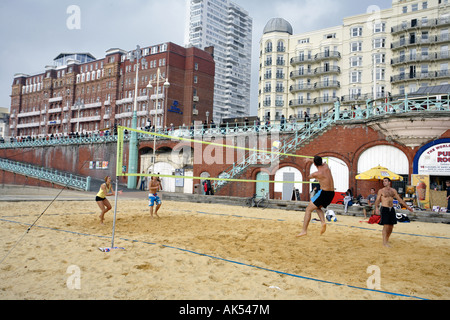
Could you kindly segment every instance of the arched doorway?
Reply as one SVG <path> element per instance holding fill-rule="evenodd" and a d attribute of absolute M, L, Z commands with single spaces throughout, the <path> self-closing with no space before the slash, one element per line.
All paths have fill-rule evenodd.
<path fill-rule="evenodd" d="M 265 192 L 266 195 L 269 191 L 269 182 L 265 182 L 265 181 L 269 181 L 269 174 L 261 171 L 257 173 L 256 178 L 257 182 L 256 183 L 256 188 L 255 193 L 256 193 L 258 197 L 262 197 Z"/>
<path fill-rule="evenodd" d="M 349 187 L 349 169 L 346 163 L 342 160 L 338 158 L 334 157 L 323 157 L 323 160 L 327 162 L 330 168 L 333 178 L 335 190 L 337 192 L 346 192 Z M 316 165 L 312 165 L 310 170 L 310 174 L 311 174 L 317 171 Z"/>
<path fill-rule="evenodd" d="M 275 174 L 275 181 L 303 181 L 303 177 L 301 172 L 297 169 L 293 167 L 287 166 L 279 169 Z M 274 192 L 281 195 L 282 200 L 292 200 L 292 194 L 294 189 L 298 189 L 301 194 L 302 188 L 302 183 L 294 183 L 296 184 L 288 183 L 275 183 L 274 188 Z"/>

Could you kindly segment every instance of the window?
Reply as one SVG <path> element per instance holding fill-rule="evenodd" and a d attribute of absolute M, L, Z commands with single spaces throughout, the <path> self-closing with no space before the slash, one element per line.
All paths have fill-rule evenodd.
<path fill-rule="evenodd" d="M 352 71 L 350 75 L 351 77 L 350 82 L 353 83 L 357 83 L 361 82 L 362 72 L 360 71 Z"/>
<path fill-rule="evenodd" d="M 285 52 L 285 48 L 284 43 L 283 41 L 279 41 L 277 44 L 277 51 L 280 52 Z"/>
<path fill-rule="evenodd" d="M 362 90 L 361 88 L 352 88 L 349 90 L 349 94 L 352 99 L 358 98 L 361 94 Z"/>
<path fill-rule="evenodd" d="M 363 51 L 362 50 L 362 42 L 353 42 L 349 45 L 351 45 L 351 52 Z"/>
<path fill-rule="evenodd" d="M 378 38 L 373 40 L 373 47 L 374 49 L 379 48 L 385 48 L 385 38 Z"/>
<path fill-rule="evenodd" d="M 416 3 L 417 4 L 412 4 L 412 10 L 413 12 L 418 10 L 418 4 Z"/>
<path fill-rule="evenodd" d="M 375 54 L 374 55 L 374 60 L 375 64 L 384 64 L 385 62 L 385 54 L 379 53 Z"/>
<path fill-rule="evenodd" d="M 408 6 L 403 6 L 402 9 L 402 13 L 407 13 L 408 12 L 407 7 Z"/>
<path fill-rule="evenodd" d="M 357 67 L 362 66 L 362 56 L 355 56 L 350 58 L 350 66 L 353 67 Z"/>
<path fill-rule="evenodd" d="M 385 69 L 383 68 L 377 68 L 376 71 L 376 80 L 385 80 Z"/>
<path fill-rule="evenodd" d="M 375 23 L 374 26 L 374 31 L 373 29 L 374 33 L 386 32 L 385 31 L 385 26 L 386 26 L 385 22 L 381 22 L 379 23 Z"/>
<path fill-rule="evenodd" d="M 350 29 L 351 38 L 352 37 L 357 37 L 362 36 L 362 27 L 354 27 Z"/>
<path fill-rule="evenodd" d="M 426 1 L 425 0 L 422 4 L 422 9 L 427 9 L 428 7 L 428 2 Z"/>

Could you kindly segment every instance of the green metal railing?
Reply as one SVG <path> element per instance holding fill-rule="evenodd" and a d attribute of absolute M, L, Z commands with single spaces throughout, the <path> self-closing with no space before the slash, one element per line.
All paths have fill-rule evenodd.
<path fill-rule="evenodd" d="M 280 142 L 281 148 L 277 151 L 282 154 L 294 153 L 301 145 L 324 131 L 330 126 L 338 121 L 347 122 L 358 120 L 370 121 L 382 116 L 391 116 L 399 114 L 410 114 L 414 115 L 433 112 L 435 114 L 446 114 L 450 116 L 450 102 L 449 95 L 446 95 L 444 99 L 439 99 L 435 97 L 415 97 L 409 98 L 405 94 L 405 98 L 394 102 L 388 101 L 381 103 L 376 101 L 366 100 L 366 109 L 356 108 L 348 110 L 341 108 L 340 102 L 336 102 L 333 109 L 319 117 L 311 123 L 303 126 L 301 130 L 295 131 Z M 249 166 L 266 162 L 270 159 L 271 164 L 276 163 L 281 157 L 276 154 L 263 154 L 256 152 L 248 151 L 242 158 L 227 169 L 221 174 L 221 178 L 233 179 L 239 177 Z M 227 181 L 214 181 L 213 186 L 216 192 L 228 183 Z"/>
<path fill-rule="evenodd" d="M 91 177 L 84 177 L 51 169 L 35 166 L 32 165 L 14 161 L 7 159 L 0 159 L 0 170 L 3 170 L 48 182 L 75 189 L 83 191 L 90 191 Z"/>
<path fill-rule="evenodd" d="M 376 120 L 377 118 L 402 114 L 421 115 L 431 113 L 435 116 L 445 115 L 450 117 L 450 103 L 449 94 L 438 97 L 417 97 L 405 95 L 403 99 L 382 102 L 366 100 L 365 108 L 351 108 L 347 109 L 338 102 L 334 103 L 334 108 L 326 113 L 305 122 L 303 118 L 284 122 L 278 121 L 269 125 L 256 123 L 240 125 L 228 124 L 214 127 L 210 126 L 197 126 L 193 128 L 183 127 L 173 128 L 159 131 L 157 132 L 178 137 L 193 137 L 197 139 L 204 136 L 264 134 L 272 135 L 277 134 L 284 137 L 281 141 L 281 146 L 278 152 L 286 154 L 293 153 L 304 143 L 308 141 L 338 122 Z M 54 170 L 41 168 L 2 159 L 0 163 L 0 169 L 9 171 L 64 185 L 84 190 L 89 190 L 90 177 L 84 178 Z M 0 143 L 0 149 L 14 148 L 37 147 L 102 143 L 114 143 L 118 140 L 116 135 L 107 135 L 94 134 L 83 137 L 64 137 L 49 139 L 25 139 L 18 141 Z M 235 178 L 242 174 L 249 166 L 264 163 L 274 163 L 280 159 L 279 155 L 249 151 L 244 156 L 224 171 L 221 176 L 225 178 Z M 141 141 L 154 140 L 152 135 L 139 134 L 138 138 Z M 217 191 L 227 183 L 223 181 L 214 181 L 214 187 Z M 126 135 L 124 139 L 128 140 L 130 136 Z M 157 140 L 166 139 L 157 136 Z"/>

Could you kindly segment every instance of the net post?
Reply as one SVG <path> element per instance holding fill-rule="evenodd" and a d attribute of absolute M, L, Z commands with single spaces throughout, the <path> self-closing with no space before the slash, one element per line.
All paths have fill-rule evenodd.
<path fill-rule="evenodd" d="M 116 222 L 117 207 L 118 193 L 118 189 L 119 179 L 117 175 L 116 176 L 116 180 L 115 197 L 114 213 L 113 226 L 112 235 L 112 239 L 111 248 L 114 248 L 115 230 Z"/>

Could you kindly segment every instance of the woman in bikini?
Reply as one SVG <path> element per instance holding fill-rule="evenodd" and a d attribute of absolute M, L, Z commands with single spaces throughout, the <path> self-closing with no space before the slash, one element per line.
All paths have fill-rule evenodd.
<path fill-rule="evenodd" d="M 110 203 L 106 197 L 109 196 L 113 196 L 116 194 L 113 190 L 111 182 L 111 178 L 107 175 L 104 180 L 105 180 L 105 184 L 104 182 L 100 187 L 98 194 L 96 195 L 96 199 L 95 199 L 98 205 L 101 210 L 100 219 L 101 224 L 104 224 L 104 217 L 105 213 L 109 211 L 112 207 Z M 119 191 L 119 195 L 123 192 Z"/>

